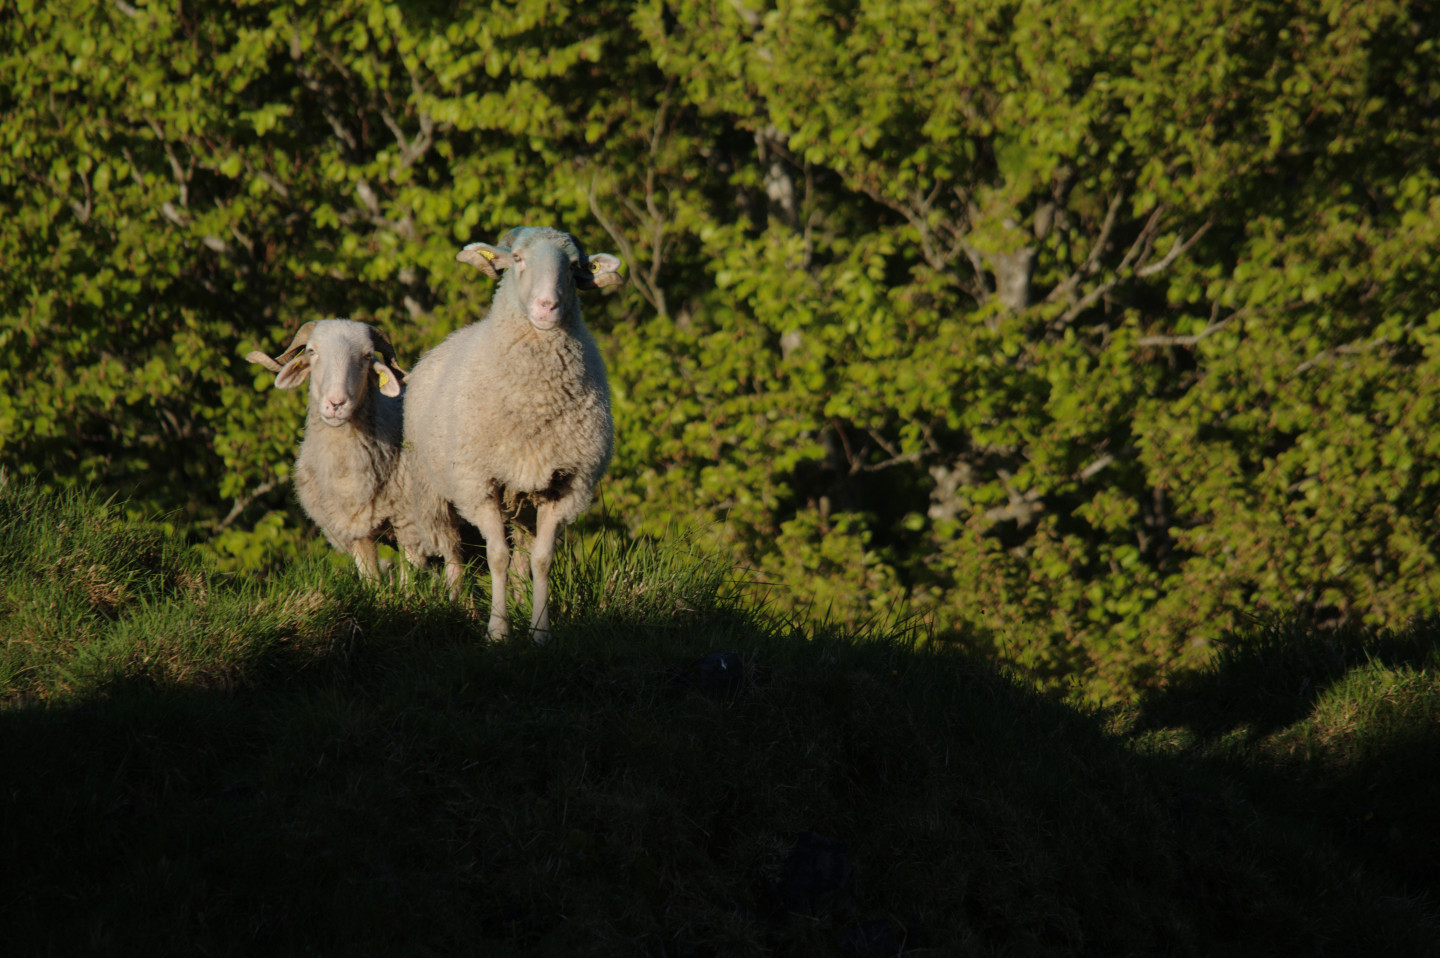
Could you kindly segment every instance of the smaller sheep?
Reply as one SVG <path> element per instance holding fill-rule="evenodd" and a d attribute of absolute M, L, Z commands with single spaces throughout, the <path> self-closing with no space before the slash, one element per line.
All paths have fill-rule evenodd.
<path fill-rule="evenodd" d="M 254 350 L 245 357 L 276 374 L 276 388 L 291 389 L 309 378 L 310 384 L 305 434 L 294 468 L 294 484 L 300 504 L 335 547 L 353 557 L 363 579 L 379 579 L 376 539 L 390 527 L 403 524 L 395 507 L 404 497 L 399 467 L 403 427 L 402 392 L 405 380 L 391 344 L 379 330 L 363 323 L 336 318 L 303 324 L 285 351 L 275 358 Z M 458 558 L 458 535 L 453 553 Z M 437 546 L 436 554 L 450 554 Z"/>

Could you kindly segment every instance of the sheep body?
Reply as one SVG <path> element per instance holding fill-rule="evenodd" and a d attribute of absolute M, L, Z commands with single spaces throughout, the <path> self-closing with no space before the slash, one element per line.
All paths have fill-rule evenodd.
<path fill-rule="evenodd" d="M 567 496 L 562 522 L 571 520 L 586 507 L 593 486 L 608 466 L 612 454 L 613 432 L 608 385 L 598 348 L 583 327 L 575 334 L 553 337 L 492 311 L 487 319 L 458 331 L 425 356 L 412 372 L 406 411 L 407 437 L 415 450 L 415 460 L 437 493 L 458 506 L 462 514 L 497 489 L 505 496 L 559 494 L 570 479 L 584 495 Z"/>
<path fill-rule="evenodd" d="M 618 259 L 605 253 L 587 258 L 571 235 L 548 228 L 511 231 L 510 246 L 470 245 L 457 257 L 494 276 L 504 271 L 486 319 L 457 331 L 423 357 L 408 378 L 405 418 L 405 447 L 416 532 L 438 534 L 422 517 L 442 521 L 447 509 L 477 526 L 485 539 L 492 580 L 491 637 L 508 635 L 504 582 L 510 565 L 505 514 L 526 500 L 536 506 L 536 533 L 531 555 L 534 602 L 532 633 L 541 643 L 549 637 L 548 576 L 557 531 L 587 507 L 596 484 L 609 465 L 613 448 L 613 422 L 603 359 L 582 318 L 576 289 L 620 283 Z"/>

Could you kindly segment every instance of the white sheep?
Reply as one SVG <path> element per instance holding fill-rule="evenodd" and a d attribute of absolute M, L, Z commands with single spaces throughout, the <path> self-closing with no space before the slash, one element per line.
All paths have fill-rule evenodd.
<path fill-rule="evenodd" d="M 285 351 L 275 358 L 254 350 L 245 357 L 276 373 L 275 386 L 288 390 L 310 379 L 305 435 L 294 468 L 294 487 L 302 507 L 335 547 L 354 558 L 362 578 L 379 579 L 376 539 L 390 527 L 413 543 L 406 556 L 419 565 L 426 554 L 438 554 L 459 567 L 458 532 L 421 543 L 398 507 L 408 501 L 400 455 L 403 432 L 402 392 L 406 377 L 387 338 L 373 326 L 349 320 L 329 319 L 303 324 Z"/>
<path fill-rule="evenodd" d="M 435 526 L 451 510 L 478 527 L 486 543 L 492 598 L 488 631 L 493 640 L 509 635 L 505 589 L 510 563 L 506 513 L 529 501 L 536 507 L 536 526 L 531 555 L 533 589 L 532 638 L 541 644 L 550 638 L 548 578 L 558 530 L 584 510 L 613 453 L 613 426 L 605 368 L 597 346 L 582 321 L 577 290 L 623 284 L 619 258 L 609 254 L 586 255 L 572 235 L 545 227 L 512 230 L 496 245 L 470 243 L 456 257 L 500 281 L 486 319 L 459 330 L 423 357 L 408 377 L 405 417 L 405 456 L 411 460 L 411 511 L 419 530 L 434 540 L 444 536 Z M 425 543 L 413 542 L 407 548 L 434 554 Z M 450 580 L 452 595 L 459 595 L 459 577 Z"/>

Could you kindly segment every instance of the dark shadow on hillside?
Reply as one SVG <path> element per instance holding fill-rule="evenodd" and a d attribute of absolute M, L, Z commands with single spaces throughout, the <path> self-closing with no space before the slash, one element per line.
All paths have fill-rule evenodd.
<path fill-rule="evenodd" d="M 1180 729 L 1190 737 L 1189 750 L 1197 759 L 1253 784 L 1256 796 L 1279 813 L 1310 819 L 1335 838 L 1355 860 L 1395 878 L 1411 895 L 1440 896 L 1440 737 L 1440 695 L 1428 679 L 1440 664 L 1440 622 L 1430 618 L 1396 631 L 1349 629 L 1313 630 L 1297 620 L 1278 621 L 1228 640 L 1210 670 L 1183 678 L 1145 699 L 1134 732 L 1164 737 Z"/>
<path fill-rule="evenodd" d="M 327 645 L 257 656 L 230 687 L 158 683 L 135 675 L 76 705 L 0 711 L 0 846 L 14 865 L 0 874 L 0 923 L 16 953 L 110 953 L 591 954 L 1187 954 L 1400 953 L 1429 934 L 1429 915 L 1329 848 L 1325 809 L 1282 810 L 1238 796 L 1230 780 L 1183 756 L 1137 755 L 1096 718 L 1032 693 L 956 653 L 829 634 L 802 636 L 723 610 L 672 629 L 648 616 L 584 621 L 550 647 L 477 642 L 461 621 L 432 623 L 355 590 Z M 738 649 L 719 685 L 696 676 L 715 648 Z M 823 849 L 832 868 L 795 863 L 801 848 Z M 800 877 L 824 871 L 823 893 L 795 890 Z"/>
<path fill-rule="evenodd" d="M 1209 739 L 1245 728 L 1252 738 L 1259 738 L 1306 718 L 1324 693 L 1356 669 L 1374 663 L 1390 669 L 1421 669 L 1440 665 L 1440 620 L 1420 620 L 1399 631 L 1379 631 L 1357 627 L 1318 629 L 1299 618 L 1278 619 L 1223 639 L 1211 668 L 1180 677 L 1142 700 L 1139 730 L 1182 727 Z"/>

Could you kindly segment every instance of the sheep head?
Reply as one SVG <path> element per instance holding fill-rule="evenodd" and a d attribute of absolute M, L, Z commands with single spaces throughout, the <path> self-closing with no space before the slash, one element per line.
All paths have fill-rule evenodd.
<path fill-rule="evenodd" d="M 289 390 L 310 378 L 310 401 L 322 422 L 332 427 L 347 424 L 361 405 L 371 382 L 384 396 L 399 397 L 404 386 L 404 372 L 397 363 L 393 347 L 382 333 L 367 324 L 341 319 L 328 319 L 303 324 L 285 351 L 273 359 L 258 351 L 250 352 L 246 358 L 276 373 L 275 387 Z"/>
<path fill-rule="evenodd" d="M 577 291 L 622 284 L 625 280 L 619 272 L 621 260 L 612 254 L 602 253 L 587 256 L 578 241 L 570 234 L 547 227 L 510 229 L 497 244 L 475 243 L 467 245 L 457 256 L 457 260 L 471 264 L 492 278 L 502 279 L 502 289 L 512 290 L 531 324 L 540 330 L 550 330 L 560 325 L 565 314 L 564 307 Z"/>

